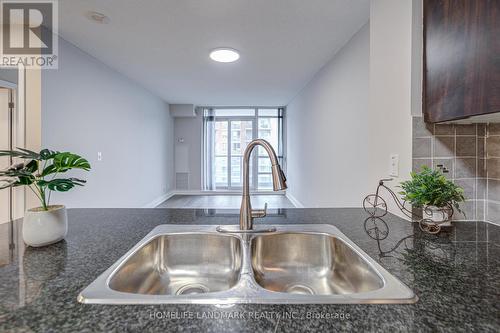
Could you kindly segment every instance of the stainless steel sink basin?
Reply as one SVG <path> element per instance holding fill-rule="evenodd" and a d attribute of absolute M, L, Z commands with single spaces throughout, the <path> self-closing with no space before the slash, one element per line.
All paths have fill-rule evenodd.
<path fill-rule="evenodd" d="M 413 303 L 418 299 L 412 291 L 367 255 L 335 227 L 330 225 L 281 225 L 265 226 L 276 228 L 275 232 L 263 233 L 239 233 L 237 229 L 233 232 L 223 234 L 216 231 L 217 226 L 199 225 L 162 225 L 155 228 L 142 240 L 79 294 L 78 301 L 85 303 L 116 304 L 162 304 L 177 303 L 202 304 L 267 303 Z"/>
<path fill-rule="evenodd" d="M 129 258 L 123 264 L 110 278 L 109 287 L 114 290 L 121 292 L 152 295 L 181 295 L 222 291 L 231 288 L 238 283 L 242 262 L 241 240 L 234 236 L 210 234 L 175 234 L 159 236 L 148 242 Z"/>
<path fill-rule="evenodd" d="M 373 291 L 383 287 L 383 280 L 369 264 L 349 246 L 341 240 L 333 236 L 322 234 L 310 234 L 294 232 L 264 235 L 255 237 L 252 242 L 252 265 L 256 282 L 264 288 L 271 291 L 300 294 L 319 295 L 345 295 Z"/>

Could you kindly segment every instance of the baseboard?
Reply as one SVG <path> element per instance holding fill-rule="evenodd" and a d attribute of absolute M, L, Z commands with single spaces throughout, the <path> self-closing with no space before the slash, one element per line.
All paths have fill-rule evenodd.
<path fill-rule="evenodd" d="M 154 208 L 156 207 L 176 194 L 176 192 L 175 191 L 171 191 L 164 194 L 147 204 L 142 207 L 143 208 Z"/>
<path fill-rule="evenodd" d="M 304 208 L 304 205 L 292 195 L 288 192 L 287 191 L 286 196 L 290 201 L 296 208 Z"/>
<path fill-rule="evenodd" d="M 242 191 L 210 191 L 190 190 L 176 190 L 172 191 L 175 195 L 205 195 L 209 196 L 213 195 L 217 195 L 221 196 L 226 195 L 242 195 Z M 276 191 L 278 192 L 270 191 L 251 192 L 249 193 L 252 195 L 286 195 L 286 191 Z"/>

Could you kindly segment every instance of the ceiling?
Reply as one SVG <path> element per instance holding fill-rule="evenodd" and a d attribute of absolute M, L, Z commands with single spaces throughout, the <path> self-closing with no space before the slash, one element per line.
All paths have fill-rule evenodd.
<path fill-rule="evenodd" d="M 59 5 L 59 32 L 62 37 L 111 67 L 131 78 L 170 103 L 190 103 L 198 105 L 243 105 L 266 106 L 286 105 L 328 60 L 369 20 L 369 0 L 140 0 L 60 0 Z M 209 51 L 218 47 L 230 47 L 239 50 L 241 54 L 240 60 L 230 64 L 216 63 L 209 59 Z M 88 11 L 102 12 L 110 18 L 110 24 L 98 24 L 86 18 Z"/>

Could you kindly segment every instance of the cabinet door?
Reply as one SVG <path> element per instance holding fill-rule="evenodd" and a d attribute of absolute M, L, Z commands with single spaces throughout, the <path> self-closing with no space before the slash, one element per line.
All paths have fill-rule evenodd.
<path fill-rule="evenodd" d="M 472 116 L 496 112 L 500 112 L 500 0 L 424 0 L 424 80 L 423 95 L 424 117 L 427 122 L 438 122 L 466 118 Z"/>

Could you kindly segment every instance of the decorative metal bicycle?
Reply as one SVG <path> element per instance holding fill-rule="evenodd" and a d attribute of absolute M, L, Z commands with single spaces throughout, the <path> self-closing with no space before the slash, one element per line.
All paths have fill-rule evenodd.
<path fill-rule="evenodd" d="M 392 178 L 380 179 L 375 194 L 371 194 L 365 197 L 363 201 L 363 209 L 374 218 L 379 218 L 385 216 L 388 211 L 387 202 L 379 195 L 382 188 L 390 195 L 397 206 L 404 215 L 413 220 L 417 219 L 421 230 L 435 235 L 441 231 L 441 224 L 450 221 L 453 214 L 453 208 L 450 204 L 437 211 L 433 211 L 427 207 L 423 208 L 424 216 L 412 211 L 411 208 L 407 208 L 407 201 L 398 199 L 399 198 L 394 191 L 384 184 L 384 182 L 388 182 L 393 180 Z M 447 217 L 439 222 L 433 221 L 433 215 L 437 213 Z"/>

